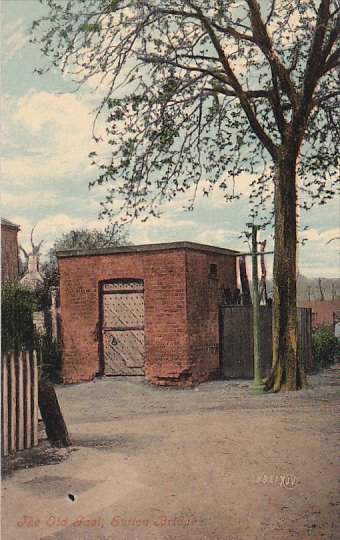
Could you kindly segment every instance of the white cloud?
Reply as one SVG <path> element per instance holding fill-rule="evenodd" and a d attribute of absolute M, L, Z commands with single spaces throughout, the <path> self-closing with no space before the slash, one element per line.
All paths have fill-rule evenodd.
<path fill-rule="evenodd" d="M 302 231 L 299 235 L 300 239 L 308 239 L 305 244 L 299 246 L 300 270 L 302 274 L 312 277 L 334 277 L 339 276 L 339 255 L 340 241 L 335 239 L 339 234 L 339 229 L 336 228 L 323 231 L 318 231 L 313 228 L 306 231 Z M 334 239 L 332 242 L 328 243 L 333 237 Z"/>
<path fill-rule="evenodd" d="M 8 142 L 12 149 L 18 149 L 21 145 L 22 151 L 19 156 L 12 152 L 12 156 L 3 159 L 3 172 L 14 184 L 23 185 L 28 181 L 33 182 L 51 178 L 55 179 L 80 174 L 88 174 L 91 170 L 88 154 L 93 148 L 91 136 L 93 121 L 90 107 L 73 94 L 58 95 L 45 92 L 39 92 L 31 91 L 17 101 L 16 111 L 8 114 L 6 131 Z M 25 151 L 25 143 L 29 150 Z"/>
<path fill-rule="evenodd" d="M 136 244 L 142 244 L 160 242 L 166 242 L 188 240 L 194 234 L 195 228 L 197 225 L 195 221 L 187 219 L 180 219 L 174 215 L 170 215 L 159 218 L 151 217 L 145 222 L 141 222 L 139 221 L 133 222 L 130 228 L 130 240 Z"/>
<path fill-rule="evenodd" d="M 328 241 L 340 235 L 339 228 L 330 229 L 325 231 L 319 231 L 313 228 L 312 228 L 305 231 L 301 231 L 299 234 L 301 238 L 304 238 L 311 242 L 316 242 L 320 244 L 320 248 L 322 245 L 326 246 Z M 339 244 L 335 241 L 330 243 L 330 249 L 333 249 L 335 251 L 339 249 Z"/>
<path fill-rule="evenodd" d="M 27 33 L 25 27 L 23 18 L 20 18 L 15 21 L 7 24 L 3 26 L 2 31 L 3 55 L 3 60 L 7 61 L 13 58 L 24 46 L 27 43 L 28 39 Z"/>
<path fill-rule="evenodd" d="M 195 241 L 199 243 L 208 244 L 212 244 L 218 246 L 227 248 L 232 249 L 231 245 L 232 246 L 238 245 L 239 246 L 242 241 L 239 237 L 241 232 L 233 230 L 226 228 L 212 228 L 203 228 L 197 231 L 195 235 Z"/>
<path fill-rule="evenodd" d="M 30 191 L 26 192 L 12 193 L 4 192 L 1 194 L 1 198 L 2 206 L 6 208 L 6 211 L 11 210 L 18 209 L 22 209 L 26 207 L 32 208 L 51 207 L 59 202 L 59 198 L 57 194 L 51 191 Z"/>
<path fill-rule="evenodd" d="M 147 223 L 145 223 L 138 226 L 137 224 L 133 224 L 130 231 L 130 239 L 135 245 L 146 244 L 152 243 L 152 239 L 150 237 L 150 229 Z"/>
<path fill-rule="evenodd" d="M 163 228 L 168 228 L 172 229 L 177 228 L 185 228 L 190 227 L 196 224 L 193 220 L 184 219 L 180 219 L 167 217 L 164 217 L 159 219 L 155 218 L 149 223 L 153 226 L 160 226 Z"/>
<path fill-rule="evenodd" d="M 203 180 L 199 184 L 195 195 L 195 186 L 193 185 L 184 193 L 179 193 L 176 197 L 166 204 L 166 211 L 181 212 L 187 208 L 191 200 L 195 196 L 194 208 L 199 208 L 210 210 L 222 210 L 226 208 L 226 200 L 225 198 L 226 192 L 217 185 L 214 186 L 213 189 L 209 190 L 209 184 Z M 245 196 L 249 196 L 251 192 L 250 182 L 256 177 L 250 174 L 244 173 L 235 180 L 235 186 L 234 195 L 238 195 L 241 193 Z M 224 181 L 228 186 L 228 193 L 229 195 L 233 193 L 233 183 L 232 178 L 225 177 Z M 208 195 L 203 194 L 208 190 L 209 191 Z"/>
<path fill-rule="evenodd" d="M 62 213 L 58 213 L 41 220 L 37 223 L 18 217 L 12 220 L 20 225 L 19 241 L 25 248 L 30 249 L 30 236 L 32 228 L 35 224 L 34 237 L 34 242 L 37 243 L 44 239 L 43 249 L 41 250 L 46 253 L 52 246 L 54 242 L 61 234 L 66 233 L 73 229 L 78 229 L 87 226 L 85 219 L 75 217 Z"/>

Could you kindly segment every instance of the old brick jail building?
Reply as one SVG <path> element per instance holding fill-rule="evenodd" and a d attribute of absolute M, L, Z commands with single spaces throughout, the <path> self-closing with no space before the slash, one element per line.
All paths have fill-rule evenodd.
<path fill-rule="evenodd" d="M 95 251 L 72 250 L 58 252 L 63 348 L 63 377 L 65 384 L 89 380 L 98 375 L 145 375 L 149 382 L 161 385 L 189 386 L 219 375 L 219 321 L 218 309 L 224 300 L 224 292 L 227 287 L 232 291 L 236 289 L 236 258 L 237 252 L 188 242 L 171 243 L 121 247 Z"/>

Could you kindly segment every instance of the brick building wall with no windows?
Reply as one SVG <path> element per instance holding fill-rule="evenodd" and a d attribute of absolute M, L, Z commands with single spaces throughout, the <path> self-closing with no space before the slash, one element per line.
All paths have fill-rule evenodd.
<path fill-rule="evenodd" d="M 16 282 L 18 280 L 19 266 L 18 236 L 19 226 L 6 219 L 1 218 L 1 284 Z"/>
<path fill-rule="evenodd" d="M 190 386 L 216 376 L 219 371 L 218 326 L 218 306 L 224 302 L 224 288 L 228 287 L 233 291 L 236 287 L 236 252 L 185 242 L 144 246 L 129 246 L 94 252 L 75 251 L 59 253 L 61 317 L 63 344 L 63 378 L 65 383 L 73 383 L 91 379 L 97 374 L 103 373 L 103 358 L 101 342 L 100 285 L 103 281 L 122 279 L 140 279 L 144 281 L 145 343 L 145 373 L 147 380 L 154 384 L 165 385 Z M 211 276 L 212 264 L 217 271 L 217 275 Z"/>
<path fill-rule="evenodd" d="M 228 287 L 234 292 L 237 282 L 235 257 L 227 257 L 223 254 L 211 252 L 191 252 L 187 252 L 187 282 L 188 330 L 190 362 L 193 379 L 200 381 L 219 376 L 220 372 L 219 343 L 219 320 L 218 307 L 224 303 L 225 299 L 224 290 Z"/>

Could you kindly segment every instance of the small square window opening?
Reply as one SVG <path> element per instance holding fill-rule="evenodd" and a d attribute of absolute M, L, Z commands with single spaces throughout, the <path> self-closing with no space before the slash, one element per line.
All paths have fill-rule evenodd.
<path fill-rule="evenodd" d="M 209 278 L 212 279 L 218 279 L 217 264 L 210 264 L 210 271 Z"/>

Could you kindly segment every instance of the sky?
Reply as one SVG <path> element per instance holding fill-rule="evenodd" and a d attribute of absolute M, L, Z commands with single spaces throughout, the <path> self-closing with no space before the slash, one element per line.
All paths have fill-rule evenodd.
<path fill-rule="evenodd" d="M 95 148 L 92 139 L 93 109 L 98 97 L 92 84 L 75 93 L 73 83 L 57 69 L 40 76 L 33 71 L 44 64 L 38 45 L 29 43 L 28 31 L 32 22 L 44 14 L 46 8 L 36 0 L 2 0 L 1 25 L 2 44 L 1 63 L 2 152 L 1 167 L 1 216 L 20 225 L 19 242 L 28 249 L 31 228 L 36 224 L 34 240 L 39 243 L 43 238 L 45 254 L 59 235 L 80 228 L 103 228 L 108 222 L 99 219 L 100 201 L 105 199 L 105 186 L 89 189 L 88 183 L 96 177 L 96 170 L 90 165 L 89 152 Z M 150 219 L 145 223 L 135 222 L 129 229 L 130 241 L 137 244 L 180 241 L 184 240 L 244 251 L 248 249 L 240 235 L 249 220 L 249 204 L 247 198 L 248 177 L 241 179 L 243 196 L 238 200 L 226 202 L 221 191 L 214 190 L 209 197 L 198 196 L 193 212 L 184 211 L 185 199 L 177 198 L 164 207 L 162 217 Z M 300 239 L 308 240 L 298 248 L 299 272 L 309 277 L 339 277 L 339 243 L 336 239 L 328 244 L 329 239 L 339 235 L 339 200 L 335 199 L 329 203 L 300 214 Z M 268 249 L 273 248 L 269 232 L 261 232 L 263 239 L 268 238 Z M 271 275 L 272 256 L 267 257 L 268 270 Z"/>

